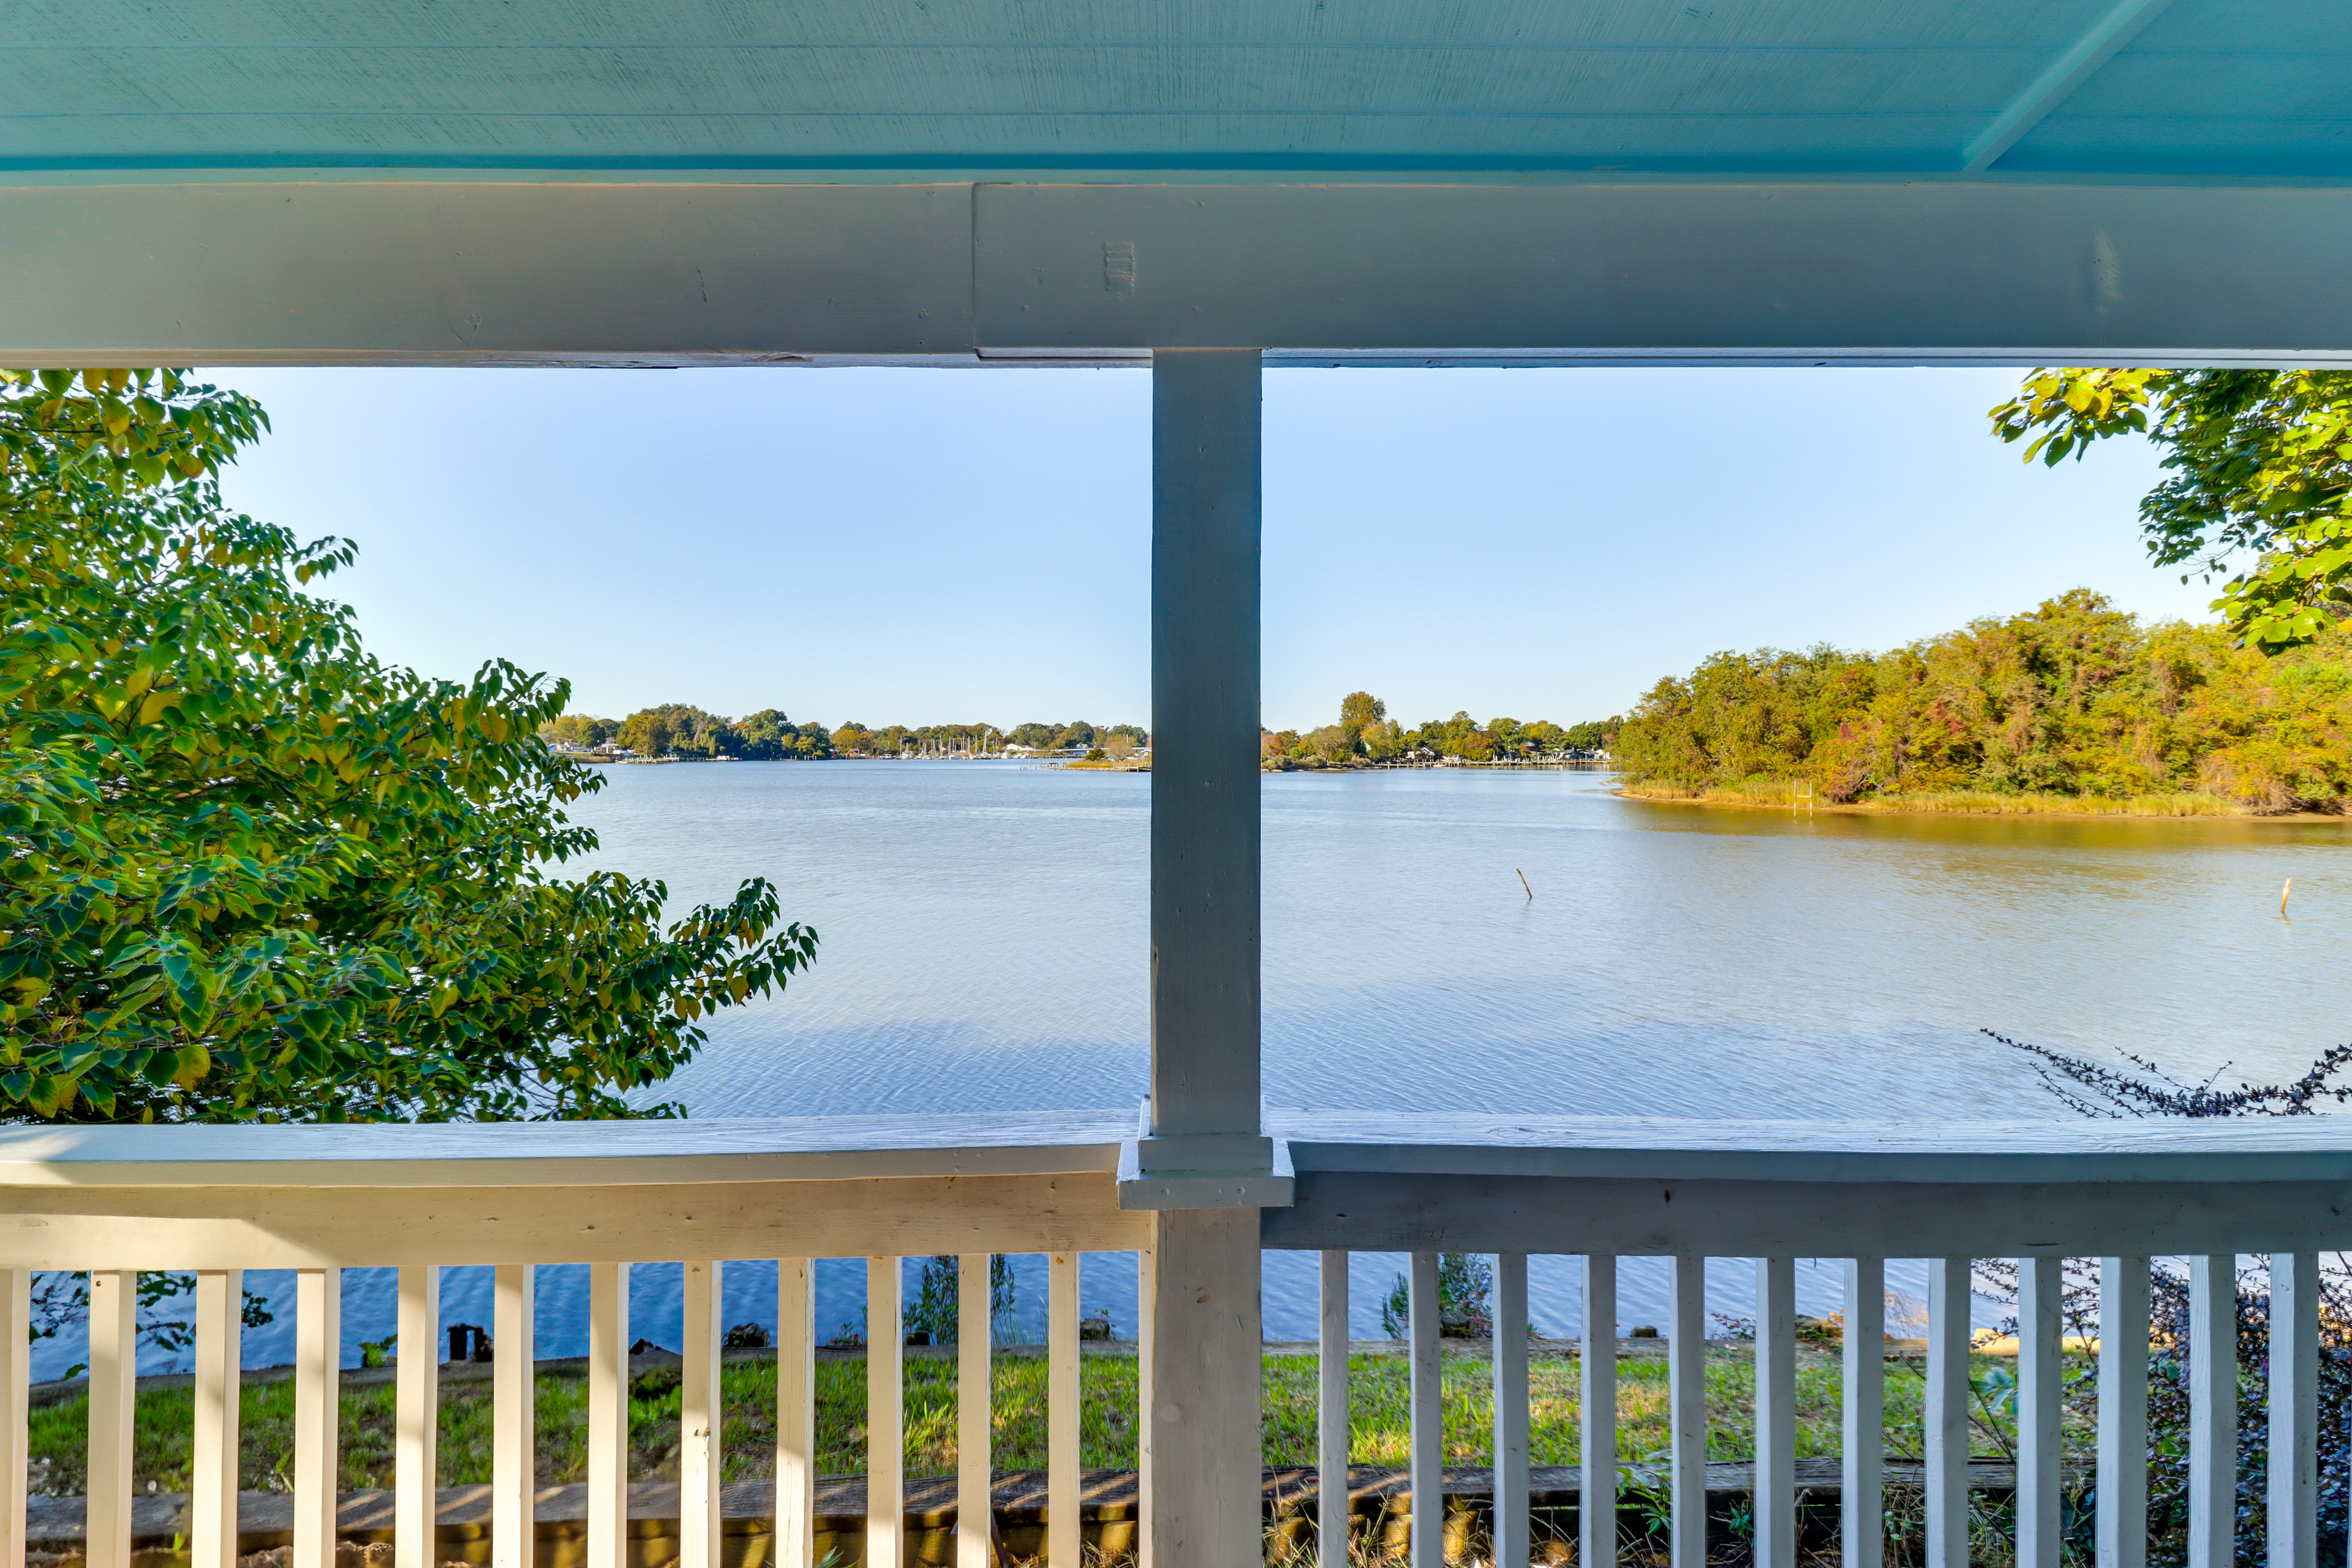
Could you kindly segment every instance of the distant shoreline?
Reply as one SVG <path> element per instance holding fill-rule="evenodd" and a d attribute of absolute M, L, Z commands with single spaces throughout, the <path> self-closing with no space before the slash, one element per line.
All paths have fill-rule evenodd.
<path fill-rule="evenodd" d="M 2216 796 L 2159 796 L 2116 800 L 2096 797 L 2098 805 L 2062 805 L 2035 804 L 2053 797 L 2019 797 L 1978 794 L 1835 803 L 1816 798 L 1811 805 L 1786 797 L 1765 799 L 1751 794 L 1700 793 L 1627 786 L 1612 792 L 1618 797 L 1648 805 L 1759 811 L 1877 816 L 2025 817 L 2050 820 L 2347 824 L 2352 816 L 2312 812 L 2266 813 L 2221 805 L 2207 808 Z"/>

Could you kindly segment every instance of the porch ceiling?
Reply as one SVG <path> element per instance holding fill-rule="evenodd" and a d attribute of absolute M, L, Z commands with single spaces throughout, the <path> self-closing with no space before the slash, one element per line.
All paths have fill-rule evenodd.
<path fill-rule="evenodd" d="M 1372 176 L 1956 174 L 1974 163 L 1999 173 L 2197 179 L 2340 178 L 2352 173 L 2352 8 L 2294 0 L 1516 0 L 1435 8 L 1419 0 L 1223 0 L 1111 6 L 1084 0 L 677 0 L 656 7 L 604 1 L 173 0 L 131 7 L 89 0 L 34 0 L 13 6 L 0 64 L 0 163 L 29 175 L 192 169 L 772 171 L 857 179 L 1181 174 L 1188 183 L 1312 174 Z"/>
<path fill-rule="evenodd" d="M 1116 6 L 1066 0 L 684 0 L 655 8 L 595 0 L 18 0 L 0 47 L 0 265 L 21 285 L 0 301 L 0 363 L 501 362 L 1105 363 L 1172 346 L 1254 346 L 1327 363 L 2074 361 L 2352 362 L 2352 298 L 2338 284 L 2352 230 L 2352 8 L 2290 0 L 1512 0 L 1439 8 L 1405 0 L 1213 0 Z"/>

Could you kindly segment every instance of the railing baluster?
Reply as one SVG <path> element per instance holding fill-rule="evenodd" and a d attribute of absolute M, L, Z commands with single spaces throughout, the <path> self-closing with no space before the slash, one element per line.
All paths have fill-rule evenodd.
<path fill-rule="evenodd" d="M 2150 1290 L 2149 1258 L 2141 1255 L 2100 1259 L 2099 1353 L 2097 1366 L 2095 1511 L 2095 1562 L 2098 1568 L 2145 1568 L 2147 1531 L 2147 1390 Z"/>
<path fill-rule="evenodd" d="M 1581 1465 L 1580 1564 L 1584 1568 L 1603 1568 L 1616 1562 L 1617 1428 L 1616 1344 L 1617 1314 L 1616 1260 L 1613 1255 L 1586 1255 L 1582 1261 L 1582 1335 L 1580 1350 L 1580 1445 Z M 1518 1352 L 1521 1370 L 1519 1394 L 1522 1447 L 1526 1440 L 1524 1258 L 1519 1276 L 1522 1292 Z M 1521 1459 L 1519 1510 L 1525 1515 L 1525 1459 Z M 1511 1568 L 1526 1563 L 1524 1554 L 1511 1560 Z"/>
<path fill-rule="evenodd" d="M 237 1559 L 237 1498 L 241 1375 L 242 1270 L 197 1273 L 189 1518 L 191 1568 L 234 1568 Z"/>
<path fill-rule="evenodd" d="M 721 1417 L 720 1352 L 721 1264 L 711 1260 L 692 1260 L 683 1263 L 680 1406 L 681 1414 L 679 1568 L 718 1568 L 721 1538 L 720 1491 Z"/>
<path fill-rule="evenodd" d="M 865 1568 L 900 1568 L 903 1563 L 904 1460 L 902 1281 L 900 1259 L 891 1257 L 868 1258 L 867 1340 L 868 1456 Z"/>
<path fill-rule="evenodd" d="M 2269 1418 L 2267 1537 L 2267 1568 L 2315 1568 L 2316 1558 L 2317 1327 L 2320 1295 L 2316 1253 L 2272 1254 L 2268 1405 Z"/>
<path fill-rule="evenodd" d="M 626 1568 L 629 1457 L 629 1264 L 605 1262 L 590 1265 L 586 1483 L 586 1568 Z"/>
<path fill-rule="evenodd" d="M 966 1254 L 959 1258 L 959 1357 L 958 1387 L 959 1457 L 957 1568 L 991 1568 L 992 1535 L 992 1255 Z"/>
<path fill-rule="evenodd" d="M 787 1258 L 778 1262 L 776 1525 L 780 1568 L 814 1568 L 814 1488 L 817 1462 L 814 1418 L 814 1261 L 805 1258 Z"/>
<path fill-rule="evenodd" d="M 136 1273 L 92 1271 L 89 1277 L 89 1409 L 86 1499 L 87 1568 L 131 1568 L 131 1534 L 132 1439 L 135 1408 Z"/>
<path fill-rule="evenodd" d="M 1882 1258 L 1857 1258 L 1846 1261 L 1843 1323 L 1841 1563 L 1874 1568 L 1884 1561 L 1885 1268 Z"/>
<path fill-rule="evenodd" d="M 1925 1394 L 1927 1568 L 1968 1568 L 1969 1548 L 1969 1355 L 1971 1337 L 1972 1258 L 1930 1259 L 1927 1380 Z"/>
<path fill-rule="evenodd" d="M 1410 1487 L 1409 1542 L 1411 1568 L 1442 1568 L 1444 1517 L 1442 1474 L 1444 1442 L 1437 1253 L 1415 1252 L 1411 1258 L 1409 1282 L 1410 1390 Z"/>
<path fill-rule="evenodd" d="M 1080 1460 L 1078 1257 L 1073 1252 L 1049 1254 L 1048 1323 L 1047 1563 L 1050 1568 L 1076 1568 L 1080 1556 L 1079 1500 L 1081 1486 Z"/>
<path fill-rule="evenodd" d="M 1318 1546 L 1319 1563 L 1336 1565 L 1349 1562 L 1350 1411 L 1349 1378 L 1349 1253 L 1342 1249 L 1320 1252 L 1320 1311 L 1318 1353 Z"/>
<path fill-rule="evenodd" d="M 2231 1255 L 2199 1255 L 2190 1257 L 2189 1310 L 2190 1443 L 2189 1568 L 2231 1568 L 2234 1557 L 2236 1428 L 2235 1259 Z"/>
<path fill-rule="evenodd" d="M 1524 1253 L 1501 1253 L 1495 1260 L 1493 1336 L 1493 1415 L 1492 1560 L 1499 1567 L 1524 1568 L 1529 1554 L 1529 1411 L 1528 1384 L 1528 1261 Z"/>
<path fill-rule="evenodd" d="M 433 1266 L 408 1266 L 399 1269 L 395 1354 L 395 1479 L 394 1548 L 395 1568 L 435 1568 L 441 1559 L 436 1550 L 438 1373 L 440 1352 L 439 1268 Z M 599 1568 L 620 1568 L 617 1563 Z"/>
<path fill-rule="evenodd" d="M 1707 1420 L 1705 1379 L 1706 1258 L 1702 1256 L 1676 1255 L 1673 1260 L 1670 1357 L 1671 1568 L 1706 1568 Z"/>
<path fill-rule="evenodd" d="M 1795 1568 L 1795 1460 L 1794 1258 L 1780 1256 L 1757 1260 L 1757 1281 L 1754 1520 L 1756 1568 Z"/>
<path fill-rule="evenodd" d="M 30 1269 L 0 1269 L 0 1568 L 24 1568 L 27 1536 L 26 1503 L 29 1450 Z"/>
<path fill-rule="evenodd" d="M 340 1268 L 298 1271 L 292 1562 L 295 1568 L 332 1568 L 335 1553 L 339 1472 L 341 1332 L 340 1328 Z M 527 1560 L 510 1568 L 530 1568 Z"/>
<path fill-rule="evenodd" d="M 2061 1524 L 2060 1397 L 2063 1382 L 2061 1317 L 2063 1258 L 2029 1257 L 2019 1258 L 2019 1352 L 2016 1391 L 2018 1470 L 2015 1516 L 2017 1568 L 2059 1568 Z"/>
<path fill-rule="evenodd" d="M 497 1265 L 493 1283 L 492 1568 L 533 1568 L 535 1538 L 535 1412 L 534 1343 L 535 1268 L 526 1265 Z"/>

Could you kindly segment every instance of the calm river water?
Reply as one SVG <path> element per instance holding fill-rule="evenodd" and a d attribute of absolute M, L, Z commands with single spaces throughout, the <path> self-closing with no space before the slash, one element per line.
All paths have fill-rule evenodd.
<path fill-rule="evenodd" d="M 1617 799 L 1603 773 L 1433 770 L 1265 779 L 1265 1042 L 1267 1098 L 1280 1105 L 1599 1115 L 1958 1119 L 2063 1115 L 2019 1058 L 1977 1034 L 1979 1027 L 2094 1054 L 2135 1050 L 2188 1076 L 2286 1076 L 2345 1037 L 2341 944 L 2352 927 L 2352 877 L 2340 870 L 2352 824 L 1849 816 L 1663 806 Z M 708 1050 L 667 1091 L 706 1116 L 1133 1105 L 1143 1091 L 1147 1045 L 1147 776 L 1063 772 L 1014 764 L 877 762 L 617 767 L 577 815 L 603 834 L 602 866 L 664 879 L 681 900 L 723 898 L 742 876 L 767 876 L 823 939 L 817 964 L 782 997 L 718 1020 Z M 1270 1339 L 1313 1335 L 1313 1260 L 1269 1253 L 1265 1312 Z M 584 1270 L 543 1270 L 540 1354 L 584 1351 Z M 345 1335 L 353 1347 L 391 1329 L 391 1280 L 373 1269 L 346 1276 Z M 1533 1262 L 1534 1317 L 1547 1331 L 1570 1332 L 1580 1317 L 1569 1259 Z M 634 1331 L 676 1343 L 676 1267 L 637 1269 Z M 1081 1295 L 1133 1331 L 1133 1258 L 1089 1257 Z M 773 1321 L 773 1268 L 730 1267 L 728 1321 Z M 1370 1337 L 1401 1258 L 1363 1256 L 1355 1267 L 1356 1331 Z M 1624 1323 L 1664 1321 L 1663 1260 L 1626 1260 Z M 819 1321 L 828 1328 L 862 1311 L 862 1263 L 822 1267 Z M 448 1321 L 488 1321 L 488 1271 L 451 1270 L 444 1286 Z M 1831 1263 L 1800 1268 L 1801 1310 L 1834 1310 L 1839 1274 Z M 1745 1312 L 1753 1270 L 1718 1261 L 1709 1305 Z M 248 1337 L 249 1364 L 286 1359 L 292 1314 Z M 1042 1322 L 1043 1259 L 1018 1261 L 1024 1319 Z M 2291 921 L 2276 913 L 2281 882 L 2294 877 Z M 52 1340 L 40 1363 L 82 1359 Z"/>

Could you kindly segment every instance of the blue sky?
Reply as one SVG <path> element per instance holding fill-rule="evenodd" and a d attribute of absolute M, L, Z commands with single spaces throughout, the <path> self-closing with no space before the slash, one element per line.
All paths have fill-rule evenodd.
<path fill-rule="evenodd" d="M 1137 371 L 234 369 L 212 374 L 264 400 L 276 430 L 230 477 L 233 502 L 305 534 L 356 539 L 360 564 L 323 586 L 356 606 L 368 643 L 383 657 L 455 677 L 495 655 L 572 679 L 577 710 L 612 714 L 672 700 L 733 715 L 772 706 L 829 724 L 1148 719 L 1149 375 Z M 1568 722 L 1622 710 L 1655 680 L 1719 648 L 1817 642 L 1879 649 L 2085 584 L 2145 615 L 2202 617 L 2212 590 L 2146 564 L 2134 510 L 2157 472 L 2146 447 L 2118 447 L 2047 471 L 1990 438 L 1983 413 L 2017 384 L 2010 370 L 1282 370 L 1266 374 L 1265 717 L 1276 728 L 1328 722 L 1343 692 L 1366 687 L 1410 721 L 1466 710 Z"/>

